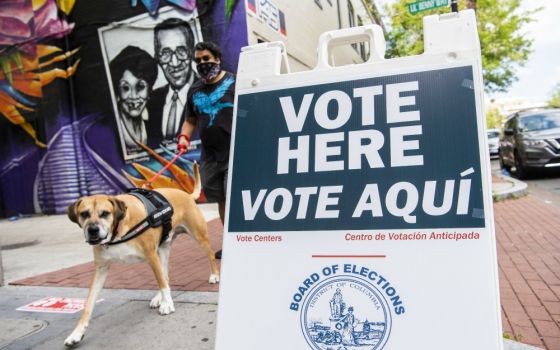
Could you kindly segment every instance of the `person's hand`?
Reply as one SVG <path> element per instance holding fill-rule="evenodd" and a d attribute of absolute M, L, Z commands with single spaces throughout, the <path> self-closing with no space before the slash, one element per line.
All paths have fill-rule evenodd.
<path fill-rule="evenodd" d="M 177 137 L 178 142 L 177 143 L 177 149 L 180 153 L 181 151 L 185 153 L 188 152 L 188 148 L 190 144 L 190 138 L 188 135 L 184 134 L 179 134 Z"/>

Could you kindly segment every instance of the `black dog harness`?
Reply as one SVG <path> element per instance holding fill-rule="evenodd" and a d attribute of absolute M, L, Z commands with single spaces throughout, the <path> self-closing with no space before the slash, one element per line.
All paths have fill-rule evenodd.
<path fill-rule="evenodd" d="M 115 241 L 117 231 L 120 221 L 116 224 L 110 241 L 105 244 L 112 245 L 126 242 L 138 236 L 150 228 L 162 226 L 162 235 L 160 245 L 167 240 L 172 227 L 172 221 L 173 209 L 165 197 L 158 192 L 145 189 L 134 188 L 128 189 L 127 193 L 141 200 L 148 212 L 148 216 L 143 220 L 137 224 L 122 237 L 119 240 Z"/>

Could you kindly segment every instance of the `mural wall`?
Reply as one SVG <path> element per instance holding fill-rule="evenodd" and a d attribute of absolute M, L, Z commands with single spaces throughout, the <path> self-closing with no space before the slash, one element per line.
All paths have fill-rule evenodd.
<path fill-rule="evenodd" d="M 214 41 L 223 48 L 222 67 L 231 72 L 236 72 L 240 48 L 247 45 L 247 27 L 244 1 L 238 0 L 55 0 L 3 0 L 0 4 L 0 190 L 0 217 L 37 213 L 64 213 L 68 204 L 80 196 L 102 193 L 115 194 L 128 188 L 141 186 L 164 166 L 174 155 L 176 144 L 175 136 L 180 128 L 187 90 L 197 76 L 193 58 L 193 45 L 199 41 Z M 190 150 L 153 183 L 153 187 L 173 187 L 191 192 L 193 186 L 192 173 L 193 161 L 200 157 L 199 141 L 194 140 Z"/>

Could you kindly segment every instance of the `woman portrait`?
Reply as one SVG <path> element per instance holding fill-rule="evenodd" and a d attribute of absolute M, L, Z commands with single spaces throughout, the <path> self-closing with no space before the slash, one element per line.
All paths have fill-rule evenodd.
<path fill-rule="evenodd" d="M 112 60 L 109 65 L 116 101 L 118 113 L 117 119 L 121 130 L 121 136 L 125 144 L 127 153 L 141 150 L 137 143 L 147 144 L 149 136 L 146 126 L 149 116 L 146 106 L 158 73 L 157 61 L 145 51 L 135 46 L 127 46 Z"/>

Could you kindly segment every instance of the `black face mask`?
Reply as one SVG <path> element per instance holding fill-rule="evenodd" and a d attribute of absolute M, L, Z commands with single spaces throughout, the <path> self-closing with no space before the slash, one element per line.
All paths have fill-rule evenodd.
<path fill-rule="evenodd" d="M 212 62 L 202 62 L 204 63 L 199 63 L 197 66 L 197 70 L 201 78 L 207 81 L 213 80 L 215 78 L 219 75 L 221 71 L 221 67 L 220 64 Z"/>

